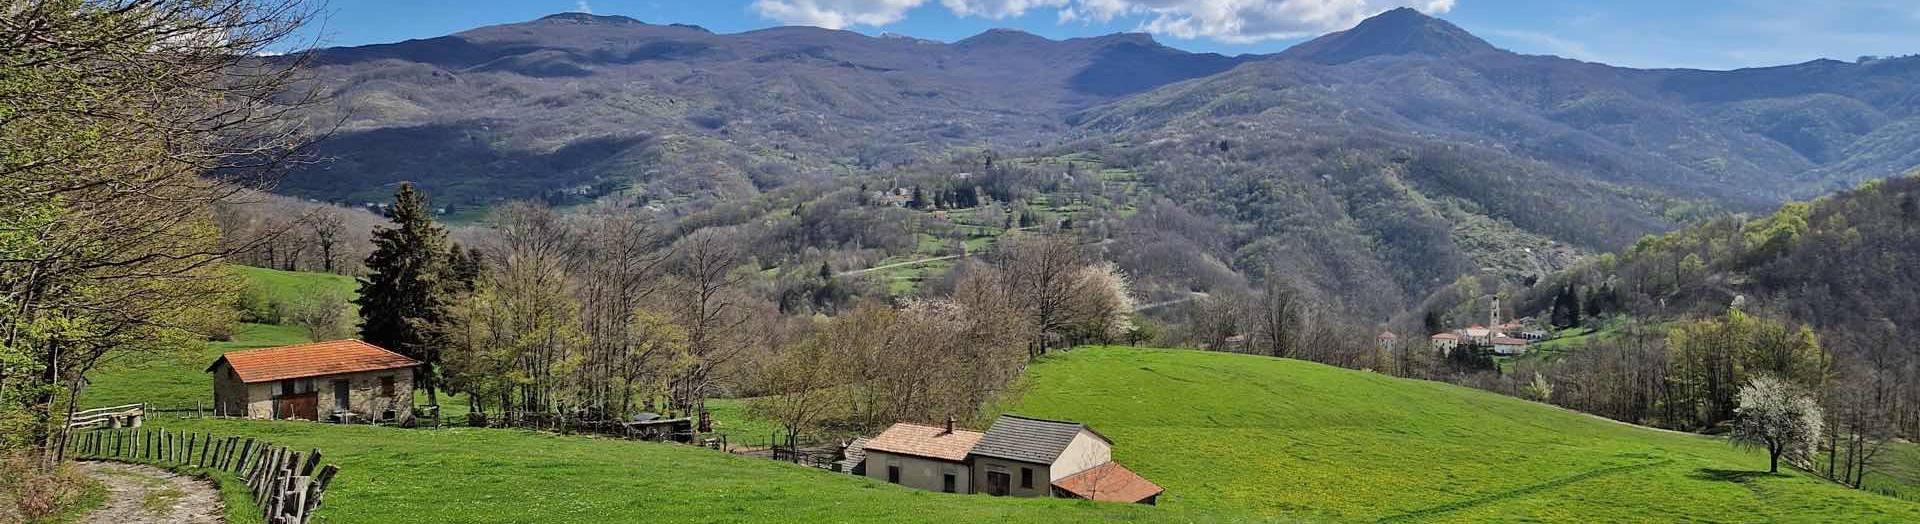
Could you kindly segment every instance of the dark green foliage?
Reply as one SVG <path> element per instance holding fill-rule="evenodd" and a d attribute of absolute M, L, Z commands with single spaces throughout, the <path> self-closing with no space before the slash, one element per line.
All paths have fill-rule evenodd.
<path fill-rule="evenodd" d="M 463 249 L 456 243 L 451 246 L 449 253 L 449 270 L 453 285 L 460 292 L 473 292 L 481 275 L 486 270 L 485 262 L 481 251 L 477 248 Z"/>
<path fill-rule="evenodd" d="M 1457 373 L 1469 373 L 1494 371 L 1499 368 L 1493 357 L 1493 352 L 1491 347 L 1468 343 L 1462 343 L 1446 354 L 1446 361 L 1449 371 Z"/>
<path fill-rule="evenodd" d="M 1571 283 L 1561 288 L 1561 293 L 1556 294 L 1553 303 L 1550 317 L 1553 326 L 1563 329 L 1580 327 L 1582 318 L 1582 302 L 1579 295 L 1577 284 Z"/>
<path fill-rule="evenodd" d="M 362 321 L 360 336 L 363 341 L 392 350 L 425 363 L 415 371 L 423 386 L 432 396 L 439 360 L 439 346 L 430 334 L 432 326 L 442 325 L 452 293 L 462 287 L 471 285 L 471 279 L 456 272 L 455 258 L 446 238 L 446 232 L 433 221 L 425 199 L 411 184 L 402 184 L 396 193 L 389 217 L 395 225 L 376 229 L 373 234 L 374 250 L 365 262 L 370 275 L 359 279 L 359 297 L 355 299 Z M 460 270 L 477 273 L 477 259 L 472 252 L 458 257 Z"/>

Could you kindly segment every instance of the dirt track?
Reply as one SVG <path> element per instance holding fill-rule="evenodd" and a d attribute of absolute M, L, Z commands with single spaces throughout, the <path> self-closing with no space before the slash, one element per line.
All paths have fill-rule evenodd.
<path fill-rule="evenodd" d="M 83 522 L 95 524 L 135 524 L 158 523 L 216 524 L 224 522 L 222 501 L 216 487 L 204 481 L 176 474 L 155 467 L 109 462 L 83 462 L 80 467 L 106 486 L 108 493 L 105 504 L 87 516 Z"/>

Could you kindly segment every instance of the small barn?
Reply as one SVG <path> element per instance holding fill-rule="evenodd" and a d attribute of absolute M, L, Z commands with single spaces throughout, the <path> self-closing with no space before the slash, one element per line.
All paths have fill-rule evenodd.
<path fill-rule="evenodd" d="M 1153 504 L 1163 489 L 1111 460 L 1112 441 L 1081 423 L 1033 418 L 1003 414 L 990 427 L 970 454 L 978 491 L 992 495 L 1040 497 L 1071 497 L 1095 500 Z"/>
<path fill-rule="evenodd" d="M 224 353 L 206 369 L 214 378 L 214 409 L 218 415 L 265 419 L 293 419 L 350 422 L 394 421 L 412 417 L 413 369 L 422 363 L 391 351 L 359 340 L 340 340 Z"/>

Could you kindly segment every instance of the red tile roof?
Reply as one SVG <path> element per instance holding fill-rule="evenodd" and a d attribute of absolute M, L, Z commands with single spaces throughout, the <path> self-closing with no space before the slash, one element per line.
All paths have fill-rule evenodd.
<path fill-rule="evenodd" d="M 1065 477 L 1053 482 L 1053 486 L 1083 499 L 1099 501 L 1137 503 L 1161 493 L 1165 490 L 1115 462 L 1108 462 L 1084 471 Z"/>
<path fill-rule="evenodd" d="M 1431 336 L 1431 339 L 1436 340 L 1458 340 L 1461 338 L 1458 334 L 1452 333 L 1440 333 Z"/>
<path fill-rule="evenodd" d="M 983 433 L 957 429 L 950 433 L 943 427 L 904 423 L 896 423 L 867 443 L 865 449 L 870 452 L 877 451 L 896 454 L 923 457 L 956 462 L 964 461 L 968 454 L 983 437 Z"/>
<path fill-rule="evenodd" d="M 206 371 L 213 372 L 223 361 L 231 366 L 243 383 L 255 383 L 289 379 L 406 368 L 421 365 L 418 361 L 368 343 L 357 340 L 338 340 L 332 341 L 223 353 Z"/>

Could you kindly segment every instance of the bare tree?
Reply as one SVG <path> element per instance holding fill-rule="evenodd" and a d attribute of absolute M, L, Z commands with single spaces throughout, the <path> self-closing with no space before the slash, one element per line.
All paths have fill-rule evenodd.
<path fill-rule="evenodd" d="M 1254 331 L 1252 336 L 1264 353 L 1276 357 L 1292 357 L 1298 354 L 1307 333 L 1307 322 L 1314 304 L 1304 291 L 1288 282 L 1276 272 L 1269 270 L 1265 287 L 1256 298 L 1250 311 Z"/>
<path fill-rule="evenodd" d="M 679 241 L 669 272 L 672 277 L 669 300 L 677 322 L 686 334 L 689 364 L 673 381 L 671 400 L 675 407 L 686 412 L 704 412 L 706 398 L 717 389 L 717 370 L 744 350 L 740 329 L 751 319 L 747 298 L 740 295 L 739 288 L 747 278 L 739 269 L 743 259 L 740 242 L 719 230 L 702 229 Z"/>
<path fill-rule="evenodd" d="M 1035 332 L 1035 337 L 1028 345 L 1030 357 L 1037 357 L 1066 340 L 1066 332 L 1076 318 L 1074 307 L 1090 282 L 1080 277 L 1079 272 L 1089 262 L 1086 253 L 1071 237 L 1063 234 L 1038 234 L 1014 233 L 1002 241 L 994 259 L 1002 274 L 1006 288 L 1014 294 L 1012 298 L 1026 314 Z"/>
<path fill-rule="evenodd" d="M 339 209 L 325 208 L 308 217 L 306 222 L 310 230 L 309 236 L 319 250 L 322 271 L 335 274 L 340 258 L 337 252 L 345 226 L 345 218 Z"/>

